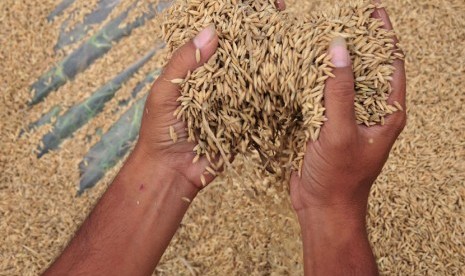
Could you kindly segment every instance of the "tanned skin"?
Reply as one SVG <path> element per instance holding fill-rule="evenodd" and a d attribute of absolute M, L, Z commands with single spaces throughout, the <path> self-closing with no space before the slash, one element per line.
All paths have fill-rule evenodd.
<path fill-rule="evenodd" d="M 354 78 L 348 51 L 343 38 L 336 38 L 329 48 L 336 68 L 332 71 L 336 78 L 328 79 L 325 89 L 325 102 L 327 121 L 322 128 L 320 137 L 317 142 L 308 143 L 301 176 L 294 174 L 291 179 L 291 200 L 300 222 L 304 251 L 304 259 L 305 275 L 378 275 L 378 270 L 367 235 L 366 226 L 367 204 L 371 187 L 383 168 L 394 143 L 406 124 L 406 79 L 403 60 L 394 61 L 395 71 L 391 85 L 393 90 L 388 102 L 392 104 L 397 101 L 403 108 L 403 110 L 390 115 L 383 126 L 368 127 L 356 124 L 354 105 Z M 372 16 L 382 20 L 386 29 L 393 29 L 385 9 L 377 9 Z M 396 45 L 398 39 L 394 38 Z"/>

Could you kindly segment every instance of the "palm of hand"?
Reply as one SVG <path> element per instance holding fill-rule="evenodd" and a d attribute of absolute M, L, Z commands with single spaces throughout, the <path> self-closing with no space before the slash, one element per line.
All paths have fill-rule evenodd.
<path fill-rule="evenodd" d="M 141 140 L 141 144 L 150 145 L 145 151 L 149 152 L 149 156 L 161 160 L 160 166 L 170 170 L 174 170 L 185 177 L 191 183 L 200 190 L 203 186 L 200 176 L 205 172 L 208 162 L 205 157 L 200 158 L 197 162 L 193 163 L 193 160 L 196 155 L 194 151 L 196 143 L 187 140 L 186 124 L 172 115 L 178 106 L 171 103 L 176 103 L 177 96 L 174 93 L 168 97 L 164 97 L 163 93 L 157 93 L 155 84 L 147 101 L 146 107 L 141 130 L 141 139 L 147 140 L 147 142 Z M 211 181 L 211 175 L 204 175 L 206 181 Z M 174 130 L 174 140 L 170 132 L 170 128 Z M 158 107 L 152 109 L 150 107 Z"/>
<path fill-rule="evenodd" d="M 173 171 L 178 174 L 183 176 L 186 180 L 200 190 L 207 184 L 213 180 L 214 176 L 204 173 L 209 163 L 205 156 L 201 158 L 196 162 L 193 162 L 195 156 L 194 149 L 197 143 L 187 140 L 186 124 L 182 121 L 174 116 L 174 114 L 179 105 L 178 98 L 180 96 L 179 85 L 170 82 L 175 79 L 183 79 L 191 72 L 206 62 L 215 53 L 218 43 L 218 38 L 213 28 L 209 27 L 200 33 L 201 36 L 198 44 L 202 41 L 202 47 L 195 44 L 195 39 L 189 42 L 177 50 L 172 57 L 162 74 L 155 82 L 146 103 L 146 109 L 142 121 L 138 145 L 146 154 L 150 158 L 154 159 L 164 169 Z M 197 61 L 197 51 L 201 51 L 201 59 Z M 175 138 L 169 132 L 174 130 Z"/>
<path fill-rule="evenodd" d="M 389 151 L 398 134 L 396 131 L 391 131 L 393 127 L 398 128 L 400 133 L 401 126 L 370 127 L 356 126 L 348 133 L 344 134 L 328 126 L 323 128 L 320 139 L 316 142 L 309 144 L 300 177 L 294 173 L 291 179 L 291 199 L 294 209 L 299 210 L 316 207 L 349 206 L 363 206 L 366 202 L 372 184 L 380 172 L 389 155 Z"/>
<path fill-rule="evenodd" d="M 349 206 L 355 206 L 360 210 L 364 210 L 366 205 L 371 186 L 381 171 L 384 164 L 395 141 L 402 131 L 406 124 L 406 80 L 405 69 L 403 60 L 396 60 L 393 65 L 395 69 L 391 82 L 392 92 L 388 100 L 390 104 L 397 106 L 399 110 L 386 118 L 385 125 L 370 127 L 356 125 L 355 112 L 353 104 L 355 95 L 354 86 L 354 79 L 351 64 L 334 70 L 336 78 L 327 80 L 325 91 L 325 104 L 328 120 L 322 128 L 320 137 L 318 141 L 308 143 L 301 176 L 294 173 L 291 178 L 291 199 L 294 207 L 297 211 L 315 207 L 320 208 L 339 206 L 345 208 Z M 383 20 L 385 28 L 392 30 L 392 25 L 384 9 L 377 9 L 372 16 Z M 398 38 L 394 38 L 395 45 Z"/>

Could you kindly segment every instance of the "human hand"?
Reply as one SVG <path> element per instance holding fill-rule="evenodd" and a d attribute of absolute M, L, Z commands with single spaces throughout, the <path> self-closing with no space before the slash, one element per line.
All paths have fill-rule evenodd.
<path fill-rule="evenodd" d="M 342 37 L 333 40 L 329 49 L 336 67 L 333 71 L 335 77 L 327 80 L 324 94 L 327 121 L 322 127 L 319 140 L 308 143 L 301 174 L 294 173 L 291 177 L 290 184 L 291 201 L 296 212 L 301 226 L 304 255 L 304 265 L 305 275 L 380 275 L 370 245 L 365 225 L 367 201 L 371 187 L 385 164 L 394 143 L 406 124 L 406 79 L 403 60 L 394 61 L 395 72 L 392 77 L 392 92 L 388 100 L 390 104 L 398 103 L 403 109 L 385 118 L 385 125 L 369 127 L 357 125 L 354 107 L 355 93 L 354 77 L 347 45 Z M 376 9 L 373 16 L 382 20 L 386 29 L 393 29 L 385 9 Z"/>
<path fill-rule="evenodd" d="M 145 112 L 143 116 L 139 139 L 134 152 L 143 154 L 148 160 L 152 160 L 158 166 L 182 176 L 197 189 L 201 189 L 214 179 L 213 171 L 206 173 L 209 162 L 206 157 L 202 157 L 193 164 L 193 160 L 196 155 L 194 149 L 196 141 L 187 141 L 186 123 L 173 116 L 180 103 L 176 101 L 180 96 L 179 85 L 170 81 L 186 78 L 189 72 L 193 71 L 208 61 L 216 51 L 218 44 L 218 38 L 215 27 L 211 25 L 198 34 L 196 38 L 181 47 L 176 51 L 160 76 L 155 82 L 146 103 Z M 283 0 L 277 0 L 276 4 L 277 10 L 283 10 L 285 5 Z M 173 140 L 170 134 L 171 127 L 177 139 Z M 197 49 L 200 49 L 200 62 L 196 61 L 198 57 Z"/>
<path fill-rule="evenodd" d="M 397 101 L 404 109 L 387 117 L 383 126 L 368 127 L 356 124 L 354 105 L 354 77 L 346 44 L 342 38 L 336 38 L 331 45 L 330 50 L 335 66 L 333 73 L 336 77 L 327 80 L 325 91 L 325 102 L 327 121 L 322 128 L 320 138 L 315 142 L 309 142 L 300 177 L 295 172 L 292 176 L 290 183 L 292 204 L 298 214 L 303 213 L 310 209 L 340 210 L 346 215 L 357 217 L 360 221 L 364 221 L 368 197 L 372 184 L 380 173 L 388 157 L 394 143 L 406 124 L 406 78 L 403 60 L 396 60 L 394 64 L 395 70 L 391 84 L 392 92 L 388 101 L 391 105 Z M 386 29 L 393 29 L 385 9 L 377 9 L 372 16 L 382 20 Z"/>
<path fill-rule="evenodd" d="M 209 163 L 205 157 L 201 158 L 193 164 L 194 154 L 195 141 L 187 141 L 186 123 L 173 115 L 180 103 L 176 101 L 180 96 L 180 87 L 178 83 L 173 83 L 172 80 L 185 79 L 188 74 L 208 61 L 215 52 L 218 46 L 218 38 L 214 25 L 210 25 L 199 33 L 195 38 L 184 45 L 174 52 L 171 59 L 153 85 L 147 100 L 141 126 L 139 139 L 135 151 L 145 156 L 146 160 L 155 164 L 159 169 L 182 176 L 185 180 L 199 190 L 214 179 L 213 175 L 204 173 Z M 198 55 L 198 49 L 200 53 L 200 61 Z M 172 137 L 174 131 L 175 138 Z"/>

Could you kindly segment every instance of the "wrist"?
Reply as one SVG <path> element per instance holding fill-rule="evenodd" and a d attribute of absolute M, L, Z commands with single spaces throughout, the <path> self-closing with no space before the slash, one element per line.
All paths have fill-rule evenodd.
<path fill-rule="evenodd" d="M 301 228 L 302 236 L 305 243 L 309 246 L 317 251 L 327 248 L 331 248 L 339 250 L 346 248 L 353 248 L 355 243 L 359 244 L 368 242 L 366 227 L 366 208 L 361 208 L 358 206 L 336 205 L 338 206 L 320 206 L 298 210 L 297 214 Z"/>
<path fill-rule="evenodd" d="M 330 208 L 316 208 L 300 210 L 297 212 L 301 228 L 304 251 L 305 275 L 343 275 L 350 271 L 355 275 L 378 275 L 375 261 L 368 238 L 365 222 L 365 212 L 342 208 L 343 207 L 332 207 Z"/>
<path fill-rule="evenodd" d="M 114 274 L 131 275 L 138 274 L 147 275 L 152 272 L 179 226 L 185 213 L 198 191 L 191 185 L 187 185 L 185 178 L 171 170 L 166 170 L 160 163 L 148 158 L 136 147 L 127 160 L 117 176 L 102 197 L 96 207 L 81 228 L 81 232 L 73 242 L 70 248 L 78 248 L 78 250 L 70 250 L 67 259 L 80 260 L 83 264 L 76 273 L 81 274 L 88 274 L 86 270 L 95 267 L 101 270 L 103 274 L 114 275 Z M 69 266 L 65 265 L 58 266 L 58 269 L 65 269 Z M 81 256 L 80 252 L 86 252 L 85 256 Z M 100 249 L 107 248 L 106 252 Z"/>
<path fill-rule="evenodd" d="M 353 225 L 364 225 L 365 223 L 367 211 L 366 207 L 368 203 L 362 202 L 364 203 L 344 204 L 322 205 L 314 205 L 308 206 L 304 208 L 295 210 L 300 222 L 315 221 L 325 221 L 328 223 L 344 224 Z"/>
<path fill-rule="evenodd" d="M 308 232 L 312 235 L 320 238 L 324 236 L 328 238 L 337 237 L 337 240 L 351 239 L 355 235 L 366 235 L 366 227 L 365 223 L 366 219 L 366 210 L 363 208 L 352 206 L 346 206 L 343 205 L 339 206 L 322 207 L 321 206 L 303 209 L 297 211 L 297 214 L 303 235 Z"/>
<path fill-rule="evenodd" d="M 128 183 L 131 185 L 137 185 L 137 189 L 153 188 L 157 190 L 176 190 L 176 193 L 192 199 L 198 194 L 199 189 L 190 183 L 182 173 L 175 170 L 166 165 L 163 160 L 150 156 L 137 145 L 134 150 L 127 159 L 126 163 L 117 178 L 125 178 L 124 183 Z"/>

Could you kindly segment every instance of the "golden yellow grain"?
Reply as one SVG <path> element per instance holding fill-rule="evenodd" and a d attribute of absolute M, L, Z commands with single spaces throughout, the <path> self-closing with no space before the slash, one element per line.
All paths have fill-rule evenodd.
<path fill-rule="evenodd" d="M 175 84 L 180 84 L 184 82 L 186 80 L 178 78 L 177 79 L 173 79 L 169 81 L 172 83 Z"/>
<path fill-rule="evenodd" d="M 170 126 L 169 129 L 169 133 L 171 140 L 172 138 L 173 143 L 176 143 L 178 139 L 177 133 L 176 132 L 173 126 Z"/>
<path fill-rule="evenodd" d="M 401 111 L 404 111 L 404 109 L 400 103 L 396 101 L 393 102 L 393 103 L 396 108 Z"/>
<path fill-rule="evenodd" d="M 196 155 L 193 159 L 192 162 L 193 164 L 197 163 L 200 157 L 200 155 Z"/>
<path fill-rule="evenodd" d="M 201 173 L 200 178 L 202 186 L 204 186 L 205 187 L 207 183 L 206 182 L 205 176 L 202 174 Z"/>
<path fill-rule="evenodd" d="M 217 176 L 217 175 L 216 171 L 211 168 L 212 167 L 207 166 L 206 169 L 206 170 L 209 174 L 213 176 Z"/>
<path fill-rule="evenodd" d="M 195 56 L 196 58 L 196 62 L 199 63 L 200 63 L 201 59 L 201 55 L 200 48 L 199 50 L 197 47 Z"/>
<path fill-rule="evenodd" d="M 377 123 L 384 124 L 384 117 L 392 112 L 383 100 L 390 92 L 389 80 L 394 69 L 392 65 L 397 50 L 392 43 L 392 33 L 380 28 L 381 24 L 378 20 L 370 18 L 375 6 L 367 1 L 360 1 L 336 9 L 330 14 L 314 14 L 314 20 L 319 24 L 308 23 L 288 13 L 276 12 L 271 2 L 243 0 L 240 5 L 224 0 L 208 1 L 178 1 L 167 13 L 163 27 L 168 46 L 172 51 L 180 46 L 200 29 L 213 22 L 217 28 L 219 47 L 217 53 L 205 64 L 193 72 L 184 80 L 175 81 L 181 85 L 180 107 L 176 112 L 177 117 L 187 122 L 189 141 L 201 141 L 197 153 L 203 155 L 211 162 L 211 156 L 218 155 L 229 166 L 228 156 L 258 151 L 262 157 L 263 167 L 276 173 L 281 167 L 298 169 L 302 162 L 298 158 L 303 156 L 306 140 L 317 140 L 322 126 L 325 121 L 323 102 L 325 82 L 329 77 L 333 78 L 331 58 L 327 52 L 329 43 L 334 36 L 346 37 L 351 50 L 356 80 L 356 108 L 357 122 L 370 126 Z M 199 61 L 199 52 L 197 48 L 195 60 Z M 342 23 L 341 17 L 350 18 Z M 248 17 L 242 16 L 244 10 Z"/>
<path fill-rule="evenodd" d="M 278 16 L 270 9 L 248 14 L 248 2 L 240 0 L 233 2 L 244 9 L 236 15 L 234 24 L 215 22 L 222 40 L 226 40 L 225 31 L 231 27 L 237 50 L 243 51 L 240 40 L 244 39 L 245 53 L 221 49 L 213 59 L 227 61 L 207 81 L 195 88 L 200 75 L 186 77 L 193 89 L 182 95 L 189 96 L 202 92 L 207 100 L 200 105 L 207 113 L 210 127 L 227 152 L 235 152 L 236 146 L 245 147 L 246 156 L 237 155 L 233 166 L 242 168 L 240 177 L 219 176 L 214 184 L 203 191 L 192 205 L 154 274 L 183 274 L 201 274 L 205 271 L 212 275 L 235 274 L 256 274 L 259 270 L 278 275 L 302 275 L 300 229 L 289 202 L 288 193 L 279 169 L 263 178 L 263 172 L 270 163 L 249 152 L 253 147 L 250 135 L 260 137 L 265 146 L 282 132 L 273 135 L 269 132 L 289 119 L 279 114 L 281 87 L 302 77 L 296 72 L 287 76 L 275 71 L 283 65 L 289 74 L 295 66 L 307 67 L 302 83 L 304 98 L 294 97 L 306 115 L 302 117 L 302 137 L 292 132 L 282 134 L 304 139 L 314 136 L 322 120 L 321 90 L 324 84 L 312 82 L 327 71 L 312 63 L 329 40 L 323 35 L 315 45 L 312 38 L 320 32 L 320 28 L 303 36 L 302 42 L 292 41 L 293 31 L 288 32 L 282 25 L 270 24 L 259 27 L 261 37 L 247 33 L 243 38 L 237 36 L 237 29 L 248 24 L 260 24 L 264 14 Z M 39 275 L 56 258 L 113 179 L 123 162 L 107 173 L 103 181 L 80 197 L 75 196 L 79 175 L 77 165 L 90 147 L 99 140 L 94 131 L 101 127 L 107 131 L 124 111 L 118 107 L 119 100 L 129 96 L 134 86 L 150 71 L 162 65 L 166 60 L 164 55 L 158 55 L 117 93 L 116 100 L 108 102 L 103 112 L 63 144 L 62 148 L 41 159 L 32 154 L 41 138 L 52 126 L 45 126 L 18 139 L 18 132 L 55 104 L 62 104 L 65 108 L 88 98 L 89 93 L 107 82 L 151 47 L 160 33 L 158 21 L 151 20 L 127 37 L 112 46 L 112 50 L 74 80 L 61 88 L 41 105 L 25 110 L 25 105 L 30 98 L 29 84 L 63 58 L 62 54 L 52 52 L 63 21 L 70 18 L 70 26 L 76 21 L 72 12 L 90 4 L 85 1 L 75 1 L 70 10 L 51 24 L 45 18 L 58 1 L 3 0 L 0 4 L 7 11 L 0 16 L 7 39 L 0 49 L 3 66 L 0 76 L 3 87 L 0 99 L 0 145 L 0 212 L 2 216 L 0 228 L 2 234 L 0 269 L 5 275 Z M 464 0 L 427 0 L 421 1 L 393 0 L 385 2 L 394 25 L 401 34 L 407 57 L 408 91 L 410 123 L 396 144 L 382 173 L 371 191 L 367 220 L 369 237 L 382 275 L 465 275 L 463 263 L 465 234 L 464 225 L 465 180 L 464 141 L 453 137 L 463 137 L 465 93 L 461 89 L 465 73 L 463 49 L 459 47 L 465 38 Z M 347 17 L 346 28 L 334 28 L 333 33 L 345 33 L 351 48 L 356 77 L 367 77 L 363 82 L 357 82 L 357 118 L 368 124 L 381 121 L 381 115 L 368 112 L 382 109 L 376 104 L 369 108 L 363 104 L 368 98 L 386 99 L 390 95 L 385 83 L 377 83 L 384 95 L 374 88 L 377 76 L 370 73 L 369 66 L 377 66 L 386 81 L 391 81 L 388 71 L 390 64 L 377 64 L 376 60 L 389 58 L 377 45 L 367 51 L 375 51 L 374 56 L 362 56 L 360 49 L 371 40 L 355 32 L 357 22 Z M 330 17 L 330 6 L 345 5 L 350 1 L 288 0 L 288 13 L 311 19 L 315 26 L 330 23 L 340 15 L 328 19 L 312 15 L 311 11 L 320 10 Z M 279 63 L 286 57 L 288 45 L 307 45 L 307 41 L 318 47 L 295 48 L 301 57 L 289 59 L 294 64 L 262 63 L 269 51 Z M 249 79 L 234 75 L 237 70 L 227 63 L 235 63 L 257 80 L 258 91 L 251 89 L 237 90 Z M 255 98 L 264 96 L 262 111 L 264 118 L 255 117 L 256 107 L 246 102 L 247 93 L 257 93 Z M 191 0 L 197 3 L 205 3 L 205 11 L 200 8 L 197 14 L 204 15 L 222 7 L 222 1 Z M 201 114 L 197 105 L 191 105 L 183 111 L 186 121 Z M 281 153 L 281 158 L 301 161 L 293 151 L 297 142 Z M 197 33 L 193 31 L 174 38 L 175 42 L 191 38 Z M 120 1 L 123 8 L 109 16 L 113 18 L 135 1 Z M 273 160 L 279 159 L 272 150 L 260 149 Z M 382 43 L 393 44 L 391 39 L 382 34 L 377 38 Z M 222 105 L 214 105 L 207 99 L 223 97 Z M 199 28 L 206 25 L 192 17 L 191 23 Z M 242 109 L 254 122 L 237 115 Z M 272 111 L 264 111 L 267 95 Z M 202 144 L 198 149 L 199 154 L 210 146 Z M 389 106 L 384 112 L 396 110 L 395 105 Z M 265 40 L 271 26 L 276 28 Z M 430 26 L 433 17 L 435 28 L 417 26 Z M 192 120 L 190 124 L 195 131 L 196 121 Z M 374 34 L 370 23 L 366 30 Z M 81 42 L 63 51 L 67 53 Z M 218 107 L 221 112 L 207 112 Z M 233 81 L 239 81 L 240 85 L 229 85 Z M 251 94 L 248 98 L 252 104 L 255 100 Z M 154 1 L 139 1 L 150 5 Z M 103 23 L 92 28 L 95 32 Z M 223 250 L 226 243 L 231 249 Z M 227 143 L 236 140 L 239 144 Z"/>

